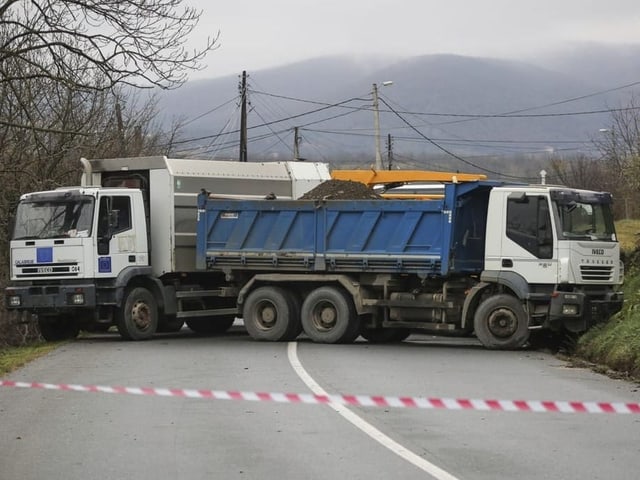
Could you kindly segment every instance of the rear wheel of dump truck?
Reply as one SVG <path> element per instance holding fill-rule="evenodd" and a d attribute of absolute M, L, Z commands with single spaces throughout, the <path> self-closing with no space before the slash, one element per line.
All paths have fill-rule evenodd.
<path fill-rule="evenodd" d="M 301 314 L 303 330 L 314 342 L 323 343 L 352 343 L 360 333 L 360 319 L 355 310 L 352 299 L 340 289 L 332 287 L 321 287 L 314 290 L 307 296 L 302 305 Z"/>
<path fill-rule="evenodd" d="M 72 315 L 65 316 L 55 315 L 38 315 L 37 317 L 39 329 L 42 337 L 47 341 L 59 341 L 68 340 L 76 337 L 79 332 L 79 326 L 75 319 Z"/>
<path fill-rule="evenodd" d="M 281 287 L 264 286 L 258 288 L 251 292 L 244 303 L 243 312 L 243 320 L 246 329 L 253 339 L 263 341 L 290 341 L 299 334 L 299 316 L 293 296 Z"/>
<path fill-rule="evenodd" d="M 506 294 L 500 294 L 488 298 L 480 304 L 474 315 L 474 328 L 476 336 L 486 348 L 510 350 L 522 348 L 527 342 L 529 337 L 528 322 L 528 316 L 521 302 L 516 297 Z"/>
<path fill-rule="evenodd" d="M 151 338 L 157 330 L 158 324 L 158 310 L 156 300 L 148 289 L 141 287 L 136 287 L 126 293 L 123 305 L 116 313 L 116 323 L 118 331 L 123 338 L 129 340 L 145 340 Z"/>

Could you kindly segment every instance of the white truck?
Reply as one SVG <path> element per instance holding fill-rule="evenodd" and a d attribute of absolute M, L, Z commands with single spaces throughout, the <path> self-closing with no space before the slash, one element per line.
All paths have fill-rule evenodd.
<path fill-rule="evenodd" d="M 270 162 L 258 163 L 180 159 L 152 157 L 81 160 L 83 171 L 80 186 L 24 194 L 17 209 L 11 245 L 11 285 L 7 290 L 7 308 L 28 311 L 36 314 L 43 337 L 49 341 L 75 337 L 80 329 L 99 331 L 116 325 L 124 339 L 146 339 L 158 331 L 180 330 L 184 322 L 195 332 L 210 333 L 227 330 L 238 313 L 234 287 L 225 287 L 224 274 L 196 271 L 195 266 L 197 196 L 203 189 L 227 198 L 297 198 L 329 178 L 330 174 L 326 164 L 307 162 Z M 157 301 L 159 315 L 150 312 L 146 301 L 151 294 Z M 210 316 L 218 316 L 216 323 L 208 320 Z"/>

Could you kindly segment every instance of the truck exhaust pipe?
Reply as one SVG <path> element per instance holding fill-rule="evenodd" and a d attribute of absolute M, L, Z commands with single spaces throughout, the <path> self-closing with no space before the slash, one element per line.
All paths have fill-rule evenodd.
<path fill-rule="evenodd" d="M 92 174 L 92 168 L 90 163 L 86 158 L 82 157 L 81 156 L 80 162 L 82 166 L 83 170 L 84 180 L 83 184 L 87 186 L 91 186 L 93 185 Z"/>

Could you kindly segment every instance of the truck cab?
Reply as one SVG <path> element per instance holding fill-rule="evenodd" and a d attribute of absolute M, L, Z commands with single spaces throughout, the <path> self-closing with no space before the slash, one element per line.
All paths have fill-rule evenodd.
<path fill-rule="evenodd" d="M 112 320 L 101 313 L 100 305 L 115 305 L 115 284 L 127 275 L 134 275 L 149 269 L 148 241 L 146 232 L 144 207 L 141 190 L 124 188 L 71 187 L 45 192 L 36 192 L 23 195 L 17 208 L 11 243 L 11 285 L 7 292 L 8 308 L 27 310 L 39 315 L 39 322 L 44 335 L 54 339 L 70 336 L 82 326 L 99 324 L 101 316 L 106 326 Z M 103 286 L 98 294 L 97 284 Z"/>
<path fill-rule="evenodd" d="M 529 185 L 497 187 L 492 190 L 488 212 L 484 270 L 481 275 L 481 281 L 504 285 L 527 303 L 533 326 L 556 328 L 560 325 L 571 331 L 582 332 L 597 322 L 606 320 L 622 307 L 622 294 L 614 288 L 623 281 L 623 268 L 611 208 L 612 196 L 607 193 L 587 191 L 558 186 Z"/>

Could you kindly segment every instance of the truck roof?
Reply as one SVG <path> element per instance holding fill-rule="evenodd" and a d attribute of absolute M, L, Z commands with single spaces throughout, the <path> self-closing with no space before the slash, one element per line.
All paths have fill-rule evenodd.
<path fill-rule="evenodd" d="M 66 187 L 60 187 L 53 190 L 32 192 L 21 195 L 20 200 L 28 200 L 54 198 L 58 198 L 67 195 L 84 195 L 96 197 L 99 192 L 109 191 L 112 194 L 124 194 L 131 193 L 132 189 L 130 188 L 95 187 L 70 186 Z"/>

